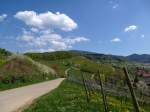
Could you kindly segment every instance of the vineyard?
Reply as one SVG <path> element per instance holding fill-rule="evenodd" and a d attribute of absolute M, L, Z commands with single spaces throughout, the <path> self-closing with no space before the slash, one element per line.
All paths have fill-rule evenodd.
<path fill-rule="evenodd" d="M 73 82 L 72 86 L 76 85 L 76 84 L 81 86 L 78 87 L 83 89 L 79 91 L 82 92 L 82 96 L 85 104 L 90 107 L 91 104 L 94 100 L 97 106 L 94 108 L 99 108 L 100 105 L 101 109 L 96 109 L 96 111 L 102 111 L 110 112 L 108 111 L 119 112 L 125 112 L 129 111 L 130 112 L 137 111 L 146 112 L 150 110 L 149 106 L 150 102 L 150 92 L 148 86 L 144 83 L 142 82 L 142 78 L 137 79 L 137 75 L 135 67 L 136 65 L 133 64 L 128 62 L 121 61 L 121 59 L 116 60 L 108 61 L 107 57 L 100 63 L 99 62 L 89 58 L 82 55 L 77 54 L 73 52 L 65 52 L 61 51 L 63 52 L 45 53 L 43 54 L 45 55 L 40 54 L 40 55 L 35 53 L 31 54 L 26 54 L 29 56 L 33 59 L 52 68 L 57 72 L 59 78 L 60 77 L 66 77 L 67 79 L 67 83 Z M 56 105 L 61 105 L 59 104 L 65 105 L 63 108 L 66 109 L 67 107 L 66 103 L 70 104 L 71 102 L 72 101 L 77 100 L 75 99 L 71 98 L 73 100 L 65 98 L 67 99 L 65 99 Z M 69 94 L 68 93 L 73 95 L 77 90 L 73 90 L 73 92 L 71 92 L 71 88 L 70 86 L 70 91 L 66 88 L 63 88 L 68 90 L 68 92 L 63 94 Z M 123 65 L 126 65 L 124 64 L 128 65 L 128 69 L 123 69 Z M 81 100 L 80 96 L 76 94 L 76 96 L 78 100 Z M 69 107 L 73 110 L 75 110 L 75 108 L 73 107 Z M 101 101 L 95 101 L 95 99 L 99 99 Z M 63 93 L 59 93 L 61 97 Z M 51 99 L 50 95 L 47 99 Z M 79 105 L 77 104 L 73 104 L 77 106 Z M 93 111 L 94 109 L 90 110 L 88 111 Z M 64 55 L 59 55 L 62 53 Z M 58 108 L 62 108 L 61 107 L 58 106 Z M 39 108 L 37 107 L 35 106 L 35 108 Z M 47 57 L 50 56 L 49 58 Z"/>
<path fill-rule="evenodd" d="M 115 84 L 111 82 L 107 82 L 103 80 L 102 81 L 102 77 L 99 70 L 99 72 L 97 72 L 98 79 L 87 79 L 88 76 L 89 78 L 89 73 L 87 73 L 83 71 L 79 72 L 81 73 L 81 77 L 76 78 L 75 74 L 71 73 L 68 73 L 68 78 L 69 80 L 82 85 L 84 86 L 85 93 L 85 97 L 88 104 L 89 103 L 91 99 L 91 94 L 94 94 L 99 93 L 102 97 L 104 106 L 104 110 L 105 112 L 109 112 L 111 109 L 110 103 L 109 101 L 109 97 L 117 97 L 115 98 L 119 99 L 120 103 L 119 103 L 121 107 L 121 112 L 129 109 L 131 111 L 140 112 L 144 112 L 149 108 L 148 106 L 150 103 L 150 92 L 149 90 L 145 91 L 146 90 L 140 91 L 138 90 L 134 87 L 133 86 L 131 81 L 129 77 L 129 75 L 127 69 L 124 69 L 125 74 L 126 78 L 125 78 L 123 86 L 118 86 Z M 129 101 L 131 103 L 130 108 L 126 107 L 126 104 L 127 106 Z"/>
<path fill-rule="evenodd" d="M 54 109 L 57 112 L 80 112 L 78 111 L 87 112 L 135 112 L 149 112 L 150 108 L 150 90 L 148 85 L 143 81 L 145 81 L 141 74 L 142 73 L 149 73 L 149 68 L 147 67 L 141 69 L 142 65 L 138 63 L 134 63 L 117 58 L 113 59 L 104 56 L 99 60 L 89 57 L 83 55 L 78 53 L 66 51 L 57 51 L 59 52 L 45 53 L 27 53 L 24 55 L 17 55 L 19 54 L 12 55 L 5 53 L 2 54 L 0 58 L 0 90 L 18 87 L 43 81 L 51 80 L 52 79 L 62 77 L 67 78 L 57 89 L 38 99 L 30 106 L 24 112 L 36 112 L 38 109 L 38 112 L 53 112 Z M 137 65 L 140 69 L 136 69 Z M 125 64 L 127 67 L 123 68 Z"/>

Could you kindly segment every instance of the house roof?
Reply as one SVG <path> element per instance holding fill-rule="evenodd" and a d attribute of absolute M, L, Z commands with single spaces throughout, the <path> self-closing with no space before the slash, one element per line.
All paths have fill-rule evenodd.
<path fill-rule="evenodd" d="M 150 77 L 150 73 L 145 73 L 144 72 L 143 77 Z"/>

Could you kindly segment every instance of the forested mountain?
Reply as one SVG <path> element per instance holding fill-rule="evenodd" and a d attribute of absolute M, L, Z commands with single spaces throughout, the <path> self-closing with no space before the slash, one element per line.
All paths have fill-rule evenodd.
<path fill-rule="evenodd" d="M 140 54 L 133 54 L 126 57 L 129 61 L 141 62 L 142 63 L 150 63 L 150 55 L 146 54 L 138 55 Z"/>
<path fill-rule="evenodd" d="M 81 55 L 93 60 L 101 61 L 102 62 L 126 62 L 124 61 L 133 62 L 146 63 L 150 63 L 150 55 L 148 54 L 144 54 L 140 55 L 138 54 L 134 54 L 127 56 L 121 56 L 108 54 L 104 54 L 92 52 L 84 51 L 73 50 L 70 52 L 79 53 Z"/>

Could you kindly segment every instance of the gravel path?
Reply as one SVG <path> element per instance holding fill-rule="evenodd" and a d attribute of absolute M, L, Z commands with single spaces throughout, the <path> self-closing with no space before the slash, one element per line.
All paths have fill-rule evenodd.
<path fill-rule="evenodd" d="M 14 112 L 18 110 L 20 108 L 24 106 L 28 103 L 33 101 L 35 99 L 45 94 L 58 87 L 60 83 L 64 80 L 64 78 L 60 78 L 58 79 L 57 79 L 41 83 L 31 85 L 27 86 L 14 89 L 4 91 L 0 92 L 0 112 Z"/>

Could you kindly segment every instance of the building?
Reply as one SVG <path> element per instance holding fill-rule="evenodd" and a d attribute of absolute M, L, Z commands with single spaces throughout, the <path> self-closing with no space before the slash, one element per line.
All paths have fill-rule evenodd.
<path fill-rule="evenodd" d="M 137 68 L 137 75 L 141 77 L 143 77 L 145 83 L 150 86 L 150 71 L 148 71 L 143 68 Z"/>

